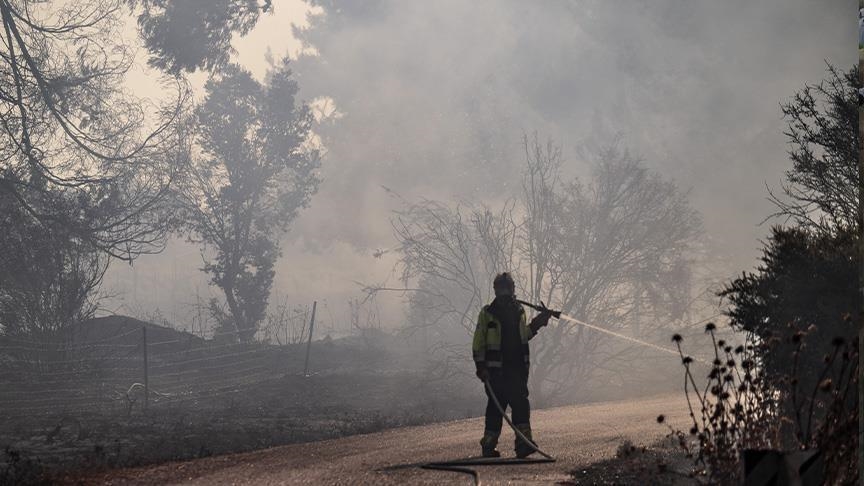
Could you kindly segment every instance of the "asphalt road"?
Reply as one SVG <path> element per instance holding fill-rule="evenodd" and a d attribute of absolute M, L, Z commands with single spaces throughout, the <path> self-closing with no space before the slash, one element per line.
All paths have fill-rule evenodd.
<path fill-rule="evenodd" d="M 420 469 L 416 466 L 423 462 L 459 459 L 477 455 L 483 428 L 482 417 L 464 420 L 392 430 L 325 441 L 276 447 L 264 450 L 147 467 L 112 471 L 85 479 L 85 483 L 106 484 L 245 484 L 266 485 L 289 484 L 473 484 L 471 475 Z M 480 466 L 476 469 L 483 484 L 547 484 L 571 479 L 570 472 L 597 461 L 614 456 L 617 447 L 626 438 L 637 444 L 648 444 L 668 433 L 668 428 L 655 422 L 657 415 L 664 414 L 672 425 L 683 427 L 687 424 L 686 403 L 681 393 L 627 401 L 607 402 L 532 411 L 532 425 L 538 446 L 558 459 L 556 463 L 547 464 Z M 499 448 L 505 456 L 512 455 L 513 434 L 506 425 Z"/>

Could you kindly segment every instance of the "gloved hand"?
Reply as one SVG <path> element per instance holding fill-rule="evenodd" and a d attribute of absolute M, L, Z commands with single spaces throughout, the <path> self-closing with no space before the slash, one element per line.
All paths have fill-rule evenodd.
<path fill-rule="evenodd" d="M 529 326 L 533 333 L 537 333 L 541 327 L 546 326 L 552 316 L 552 312 L 547 312 L 543 311 L 545 312 L 541 312 L 533 318 Z"/>
<path fill-rule="evenodd" d="M 482 382 L 488 381 L 489 377 L 489 372 L 487 368 L 485 367 L 479 367 L 476 371 L 476 375 Z"/>

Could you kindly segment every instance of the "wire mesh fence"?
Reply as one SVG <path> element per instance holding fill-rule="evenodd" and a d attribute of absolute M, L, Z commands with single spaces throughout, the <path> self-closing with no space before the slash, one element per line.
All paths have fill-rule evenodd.
<path fill-rule="evenodd" d="M 9 336 L 0 337 L 0 416 L 8 418 L 46 413 L 131 414 L 146 408 L 157 408 L 185 402 L 204 403 L 216 397 L 240 393 L 246 388 L 277 379 L 292 371 L 290 363 L 286 361 L 286 347 L 255 342 L 237 342 L 231 332 L 219 333 L 209 339 L 154 326 L 130 319 L 96 339 L 41 342 Z"/>
<path fill-rule="evenodd" d="M 296 442 L 327 439 L 388 428 L 470 416 L 476 401 L 467 388 L 430 371 L 397 336 L 382 333 L 373 339 L 362 336 L 332 337 L 293 343 L 238 342 L 232 332 L 203 337 L 123 316 L 97 318 L 63 338 L 39 339 L 0 335 L 0 478 L 20 470 L 36 471 L 40 474 L 68 473 L 89 468 L 124 467 L 257 449 Z M 305 371 L 307 350 L 311 350 L 308 375 Z"/>

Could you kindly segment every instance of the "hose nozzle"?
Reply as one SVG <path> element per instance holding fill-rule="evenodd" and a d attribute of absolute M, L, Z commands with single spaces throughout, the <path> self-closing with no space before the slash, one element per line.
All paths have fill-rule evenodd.
<path fill-rule="evenodd" d="M 556 318 L 556 319 L 560 319 L 562 311 L 557 311 L 549 309 L 541 299 L 540 304 L 539 305 L 516 299 L 517 302 L 521 304 L 532 308 L 542 313 L 547 313 Z"/>

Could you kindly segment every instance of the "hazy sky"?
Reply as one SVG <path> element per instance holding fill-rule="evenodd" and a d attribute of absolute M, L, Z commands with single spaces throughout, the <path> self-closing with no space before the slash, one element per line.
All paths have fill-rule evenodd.
<path fill-rule="evenodd" d="M 355 281 L 382 280 L 392 270 L 393 258 L 373 259 L 374 249 L 393 247 L 389 212 L 399 205 L 381 186 L 391 187 L 409 199 L 424 197 L 449 201 L 501 199 L 518 192 L 522 134 L 536 131 L 562 145 L 570 173 L 584 172 L 585 162 L 578 149 L 587 142 L 605 142 L 616 134 L 651 167 L 691 190 L 692 203 L 702 214 L 711 248 L 732 274 L 753 267 L 766 226 L 757 225 L 773 209 L 766 199 L 765 183 L 776 188 L 788 166 L 779 104 L 807 82 L 818 82 L 824 74 L 826 60 L 844 69 L 855 62 L 855 2 L 814 0 L 667 0 L 617 1 L 601 0 L 529 2 L 513 0 L 431 1 L 375 0 L 365 2 L 326 0 L 313 10 L 298 0 L 275 0 L 275 14 L 264 17 L 249 35 L 235 40 L 239 61 L 260 76 L 266 68 L 265 52 L 291 55 L 304 100 L 331 98 L 339 117 L 325 118 L 317 129 L 328 152 L 321 168 L 325 183 L 285 239 L 274 291 L 296 303 L 325 299 L 338 320 L 347 298 L 358 293 Z M 195 289 L 207 293 L 195 248 L 173 243 L 164 254 L 142 258 L 132 270 L 115 266 L 108 280 L 109 288 L 124 293 L 126 305 L 144 309 L 159 306 L 165 315 L 180 315 L 184 303 L 193 302 Z M 385 317 L 396 326 L 401 315 L 395 298 L 385 304 Z M 138 93 L 156 93 L 143 77 L 131 81 Z M 292 25 L 298 26 L 301 40 L 292 35 Z M 200 87 L 202 76 L 192 79 Z"/>

